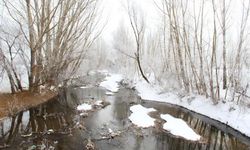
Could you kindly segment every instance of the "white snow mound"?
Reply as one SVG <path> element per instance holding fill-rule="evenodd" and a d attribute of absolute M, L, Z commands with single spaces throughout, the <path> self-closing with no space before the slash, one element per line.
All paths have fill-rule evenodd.
<path fill-rule="evenodd" d="M 195 141 L 196 141 L 200 140 L 201 136 L 197 134 L 189 127 L 185 121 L 179 118 L 176 118 L 168 114 L 164 114 L 166 115 L 161 115 L 161 118 L 165 120 L 166 122 L 165 124 L 164 122 L 163 128 L 168 131 L 172 134 L 176 136 L 179 136 L 184 138 L 188 140 Z"/>
<path fill-rule="evenodd" d="M 131 120 L 131 122 L 139 127 L 146 128 L 152 126 L 154 126 L 154 123 L 155 119 L 150 117 L 148 114 L 149 112 L 156 111 L 154 108 L 146 108 L 140 105 L 133 105 L 135 106 L 131 106 L 130 109 L 132 113 L 129 117 L 129 120 Z"/>

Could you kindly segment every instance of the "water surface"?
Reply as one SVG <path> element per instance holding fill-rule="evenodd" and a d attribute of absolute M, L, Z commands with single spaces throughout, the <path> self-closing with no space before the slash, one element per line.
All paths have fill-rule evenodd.
<path fill-rule="evenodd" d="M 47 103 L 20 113 L 16 116 L 2 121 L 0 127 L 0 144 L 7 149 L 62 149 L 67 150 L 74 149 L 78 150 L 86 149 L 86 145 L 90 141 L 94 143 L 96 149 L 109 150 L 186 150 L 198 150 L 202 149 L 207 150 L 222 150 L 226 149 L 233 150 L 246 150 L 250 149 L 250 139 L 229 127 L 203 116 L 194 113 L 182 108 L 162 103 L 146 101 L 139 98 L 133 90 L 122 88 L 112 96 L 105 95 L 106 91 L 100 87 L 81 88 L 77 87 L 67 89 L 56 99 Z M 159 116 L 167 113 L 185 120 L 195 131 L 203 137 L 201 141 L 195 142 L 189 141 L 179 137 L 174 136 L 162 129 L 163 120 L 161 120 Z M 156 127 L 144 129 L 138 128 L 132 124 L 128 119 L 130 114 L 129 107 L 139 103 L 146 107 L 152 107 L 158 110 L 157 112 L 149 115 L 157 119 Z M 75 110 L 76 106 L 81 103 L 94 101 L 97 100 L 105 100 L 111 104 L 102 109 L 98 109 L 88 113 L 88 117 L 81 117 L 79 112 Z M 109 133 L 110 128 L 117 135 L 112 138 Z"/>

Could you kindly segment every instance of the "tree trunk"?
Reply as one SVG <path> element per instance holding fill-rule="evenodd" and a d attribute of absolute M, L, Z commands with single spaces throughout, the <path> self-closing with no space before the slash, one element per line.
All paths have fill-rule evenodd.
<path fill-rule="evenodd" d="M 35 65 L 36 61 L 36 57 L 35 44 L 34 35 L 35 31 L 33 25 L 33 20 L 32 16 L 30 0 L 26 0 L 27 14 L 28 21 L 29 35 L 29 39 L 30 55 L 31 55 L 30 58 L 31 59 L 30 62 L 30 68 L 29 85 L 29 90 L 33 92 L 33 91 L 37 91 L 35 89 L 36 87 L 34 83 L 34 80 L 36 76 Z"/>
<path fill-rule="evenodd" d="M 135 54 L 136 59 L 140 73 L 145 81 L 148 83 L 150 83 L 146 76 L 145 75 L 141 66 L 141 64 L 139 54 Z"/>
<path fill-rule="evenodd" d="M 226 89 L 227 87 L 227 74 L 226 59 L 226 14 L 225 10 L 226 12 L 225 8 L 226 10 L 225 5 L 225 0 L 223 0 L 223 5 L 222 18 L 222 22 L 223 38 L 223 89 Z"/>

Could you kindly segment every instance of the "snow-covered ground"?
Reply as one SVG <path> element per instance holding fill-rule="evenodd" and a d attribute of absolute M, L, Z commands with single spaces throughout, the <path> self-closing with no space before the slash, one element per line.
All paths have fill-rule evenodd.
<path fill-rule="evenodd" d="M 229 102 L 224 103 L 220 102 L 216 105 L 213 104 L 211 99 L 208 99 L 203 96 L 196 95 L 186 96 L 182 98 L 181 98 L 176 95 L 172 93 L 162 93 L 162 92 L 159 87 L 150 85 L 143 81 L 140 81 L 136 83 L 136 88 L 140 95 L 142 99 L 155 101 L 164 102 L 181 106 L 193 111 L 209 117 L 213 119 L 217 120 L 228 125 L 246 135 L 250 137 L 250 110 L 239 106 Z"/>
<path fill-rule="evenodd" d="M 118 74 L 109 74 L 111 75 L 106 75 L 108 76 L 104 79 L 106 80 L 102 82 L 101 81 L 100 86 L 103 87 L 112 92 L 117 92 L 119 89 L 119 85 L 118 83 L 123 79 L 122 75 Z"/>

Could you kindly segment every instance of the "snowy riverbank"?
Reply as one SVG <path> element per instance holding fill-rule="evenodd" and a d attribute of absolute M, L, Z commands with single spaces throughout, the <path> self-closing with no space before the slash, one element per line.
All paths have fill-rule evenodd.
<path fill-rule="evenodd" d="M 246 107 L 244 108 L 234 104 L 235 103 L 228 102 L 224 103 L 220 102 L 216 105 L 213 104 L 211 100 L 199 95 L 193 95 L 185 96 L 181 98 L 173 93 L 162 93 L 159 87 L 151 85 L 139 79 L 135 84 L 136 89 L 139 93 L 142 99 L 147 100 L 163 102 L 176 105 L 181 106 L 198 113 L 219 121 L 228 125 L 246 135 L 250 137 L 250 123 L 249 125 L 250 117 L 250 110 Z M 122 76 L 117 74 L 110 74 L 102 84 L 101 82 L 101 86 L 106 87 L 108 90 L 114 88 L 116 92 L 118 87 L 117 82 L 121 81 Z M 112 91 L 114 90 L 109 90 Z"/>
<path fill-rule="evenodd" d="M 161 91 L 159 87 L 150 85 L 143 81 L 138 81 L 135 85 L 138 92 L 142 99 L 163 102 L 176 105 L 181 106 L 198 113 L 219 121 L 228 125 L 246 135 L 250 137 L 250 111 L 248 108 L 244 108 L 229 102 L 224 103 L 220 102 L 216 105 L 213 104 L 211 100 L 204 97 L 205 96 L 193 95 L 186 96 L 182 98 L 181 98 L 176 95 L 172 93 L 161 93 Z"/>

